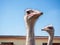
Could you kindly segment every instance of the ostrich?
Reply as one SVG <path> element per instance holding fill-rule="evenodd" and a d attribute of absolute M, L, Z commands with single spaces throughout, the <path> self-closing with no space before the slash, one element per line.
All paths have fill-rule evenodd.
<path fill-rule="evenodd" d="M 37 10 L 29 9 L 27 9 L 24 17 L 26 28 L 27 32 L 26 39 L 26 45 L 35 45 L 34 32 L 34 25 L 39 16 L 41 16 L 43 13 Z"/>
<path fill-rule="evenodd" d="M 49 25 L 45 27 L 41 30 L 44 31 L 48 32 L 49 36 L 47 45 L 52 45 L 54 34 L 54 27 L 51 25 Z"/>

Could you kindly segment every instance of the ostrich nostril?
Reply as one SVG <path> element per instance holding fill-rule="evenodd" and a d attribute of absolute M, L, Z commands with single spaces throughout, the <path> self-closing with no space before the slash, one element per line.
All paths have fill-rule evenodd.
<path fill-rule="evenodd" d="M 41 16 L 43 13 L 44 12 L 41 12 Z"/>
<path fill-rule="evenodd" d="M 30 11 L 27 11 L 27 14 L 30 14 Z"/>

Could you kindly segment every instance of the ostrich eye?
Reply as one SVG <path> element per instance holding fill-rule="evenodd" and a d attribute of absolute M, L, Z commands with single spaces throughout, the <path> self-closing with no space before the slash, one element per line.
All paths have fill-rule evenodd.
<path fill-rule="evenodd" d="M 27 14 L 29 14 L 33 12 L 34 11 L 31 10 L 27 11 Z"/>
<path fill-rule="evenodd" d="M 27 11 L 27 14 L 30 14 L 30 11 Z"/>
<path fill-rule="evenodd" d="M 49 29 L 53 29 L 53 27 L 48 27 Z"/>

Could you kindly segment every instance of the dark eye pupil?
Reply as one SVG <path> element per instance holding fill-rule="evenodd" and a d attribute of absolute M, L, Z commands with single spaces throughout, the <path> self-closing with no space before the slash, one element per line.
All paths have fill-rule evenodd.
<path fill-rule="evenodd" d="M 30 14 L 30 11 L 27 11 L 27 14 Z"/>
<path fill-rule="evenodd" d="M 48 27 L 49 29 L 53 29 L 53 27 Z"/>
<path fill-rule="evenodd" d="M 29 14 L 33 12 L 34 11 L 31 10 L 27 11 L 27 14 Z"/>

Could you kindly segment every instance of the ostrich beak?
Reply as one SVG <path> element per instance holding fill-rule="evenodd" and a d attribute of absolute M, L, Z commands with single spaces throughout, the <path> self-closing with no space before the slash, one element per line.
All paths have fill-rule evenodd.
<path fill-rule="evenodd" d="M 41 12 L 41 15 L 43 15 L 43 12 Z"/>
<path fill-rule="evenodd" d="M 44 31 L 43 27 L 41 30 L 42 31 Z"/>
<path fill-rule="evenodd" d="M 44 31 L 48 31 L 50 29 L 43 28 L 40 30 Z"/>

